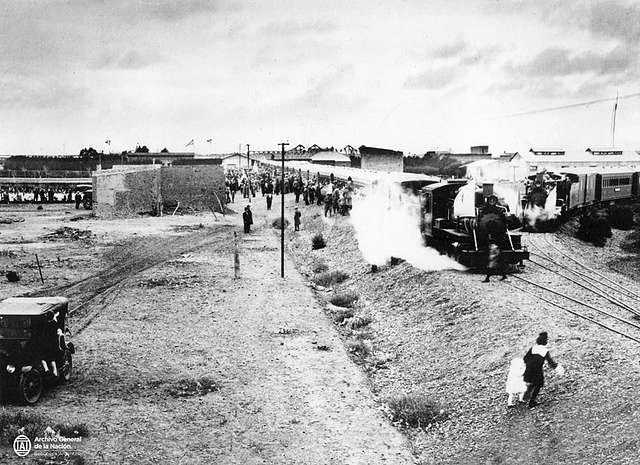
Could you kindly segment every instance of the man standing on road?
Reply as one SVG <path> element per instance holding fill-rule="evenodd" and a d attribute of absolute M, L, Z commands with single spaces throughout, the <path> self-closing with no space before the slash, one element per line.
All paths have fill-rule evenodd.
<path fill-rule="evenodd" d="M 251 226 L 253 223 L 252 217 L 252 213 L 250 209 L 250 206 L 246 206 L 243 214 L 244 232 L 249 234 Z"/>
<path fill-rule="evenodd" d="M 266 195 L 266 200 L 267 210 L 271 210 L 273 196 L 274 188 L 273 183 L 270 178 L 266 183 L 266 186 L 264 190 Z"/>

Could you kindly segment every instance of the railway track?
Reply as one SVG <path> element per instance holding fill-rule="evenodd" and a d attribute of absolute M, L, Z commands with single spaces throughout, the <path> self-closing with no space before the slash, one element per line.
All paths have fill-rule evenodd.
<path fill-rule="evenodd" d="M 518 284 L 512 282 L 511 286 L 519 291 L 530 295 L 550 305 L 635 342 L 640 343 L 640 295 L 621 283 L 590 267 L 559 247 L 545 234 L 530 234 L 527 241 L 530 248 L 530 262 L 534 265 L 538 279 L 513 275 Z"/>
<path fill-rule="evenodd" d="M 185 235 L 139 239 L 118 246 L 115 255 L 111 259 L 113 264 L 80 280 L 60 286 L 52 287 L 40 290 L 29 295 L 34 297 L 46 295 L 65 295 L 70 301 L 69 324 L 74 334 L 80 334 L 112 299 L 114 295 L 125 281 L 138 274 L 174 259 L 179 256 L 193 251 L 219 240 L 220 226 L 214 230 L 208 228 Z M 232 227 L 224 224 L 223 228 Z"/>

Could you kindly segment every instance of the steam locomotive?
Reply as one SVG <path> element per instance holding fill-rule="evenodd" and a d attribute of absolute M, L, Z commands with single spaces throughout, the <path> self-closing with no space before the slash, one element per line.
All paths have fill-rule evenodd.
<path fill-rule="evenodd" d="M 448 254 L 468 268 L 481 268 L 486 265 L 489 246 L 492 242 L 500 248 L 502 261 L 506 264 L 518 264 L 529 257 L 529 252 L 522 247 L 521 235 L 512 233 L 509 229 L 520 225 L 519 219 L 509 212 L 508 204 L 500 204 L 498 197 L 493 193 L 493 184 L 484 184 L 482 189 L 477 189 L 474 183 L 470 183 L 466 180 L 448 180 L 428 185 L 420 190 L 421 208 L 421 231 L 425 244 Z"/>

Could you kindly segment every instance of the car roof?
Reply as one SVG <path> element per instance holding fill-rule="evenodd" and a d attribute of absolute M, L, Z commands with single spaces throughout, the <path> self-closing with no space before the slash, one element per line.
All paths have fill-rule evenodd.
<path fill-rule="evenodd" d="M 68 304 L 68 298 L 58 296 L 56 297 L 18 297 L 10 298 L 0 301 L 0 316 L 19 315 L 23 315 L 27 316 L 32 315 L 40 315 L 57 308 Z"/>

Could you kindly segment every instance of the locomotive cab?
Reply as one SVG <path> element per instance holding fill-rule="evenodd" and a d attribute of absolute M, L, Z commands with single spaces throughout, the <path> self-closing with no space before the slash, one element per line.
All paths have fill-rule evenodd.
<path fill-rule="evenodd" d="M 500 247 L 504 263 L 514 264 L 528 258 L 528 252 L 522 249 L 520 235 L 510 233 L 507 227 L 506 213 L 508 209 L 498 204 L 497 196 L 492 194 L 491 185 L 485 186 L 483 191 L 477 192 L 474 185 L 467 184 L 467 180 L 455 180 L 430 185 L 421 190 L 421 230 L 425 244 L 451 256 L 464 265 L 470 268 L 481 268 L 486 266 L 489 242 L 495 242 Z M 464 213 L 454 214 L 454 204 L 460 205 L 460 198 L 466 196 Z"/>

